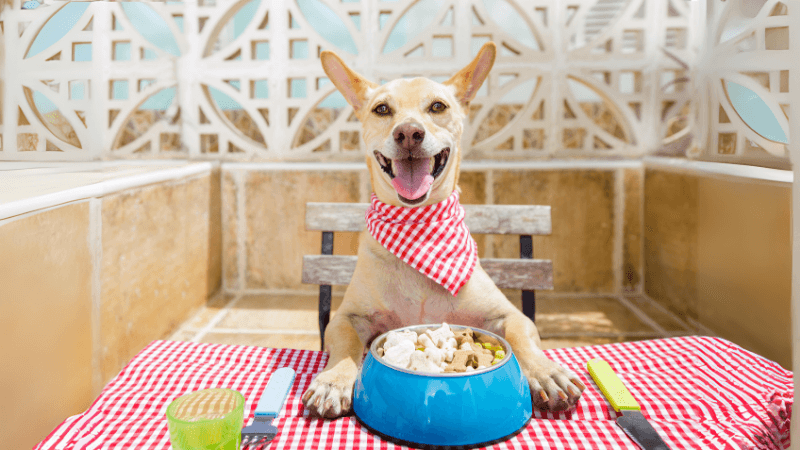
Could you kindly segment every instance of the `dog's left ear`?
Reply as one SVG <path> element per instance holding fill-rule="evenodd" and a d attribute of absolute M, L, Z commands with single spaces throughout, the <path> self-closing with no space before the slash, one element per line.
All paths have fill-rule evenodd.
<path fill-rule="evenodd" d="M 474 97 L 488 75 L 494 63 L 496 55 L 496 45 L 491 41 L 484 44 L 473 61 L 457 73 L 443 84 L 453 86 L 455 89 L 456 97 L 463 107 L 467 108 L 470 102 Z"/>

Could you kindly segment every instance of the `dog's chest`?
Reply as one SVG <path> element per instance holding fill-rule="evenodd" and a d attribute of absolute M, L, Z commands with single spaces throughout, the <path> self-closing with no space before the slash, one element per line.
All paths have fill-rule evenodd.
<path fill-rule="evenodd" d="M 383 278 L 383 282 L 379 289 L 382 293 L 382 302 L 380 302 L 387 312 L 396 314 L 404 326 L 425 323 L 435 323 L 447 320 L 458 308 L 459 300 L 451 295 L 447 290 L 437 283 L 401 261 L 397 259 L 385 267 L 388 276 Z"/>

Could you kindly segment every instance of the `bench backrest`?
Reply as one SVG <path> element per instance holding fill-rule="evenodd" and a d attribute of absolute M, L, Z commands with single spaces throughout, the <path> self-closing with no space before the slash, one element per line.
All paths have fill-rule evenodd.
<path fill-rule="evenodd" d="M 541 235 L 548 235 L 552 233 L 550 206 L 530 205 L 463 205 L 465 210 L 465 222 L 472 234 L 511 234 L 524 236 Z M 553 288 L 552 273 L 552 264 L 550 260 L 481 258 L 479 263 L 500 288 L 529 290 Z M 364 217 L 369 204 L 365 203 L 306 203 L 306 230 L 311 231 L 336 232 L 355 232 L 364 230 L 366 226 Z M 357 261 L 355 256 L 341 256 L 329 254 L 304 256 L 302 282 L 307 284 L 330 285 L 348 285 Z"/>
<path fill-rule="evenodd" d="M 533 320 L 535 314 L 534 289 L 553 289 L 552 261 L 532 259 L 533 252 L 532 235 L 548 235 L 552 232 L 550 206 L 532 205 L 463 205 L 465 212 L 465 223 L 472 234 L 520 235 L 520 259 L 480 258 L 481 266 L 499 288 L 519 289 L 523 291 L 523 312 Z M 331 285 L 348 285 L 356 266 L 357 256 L 332 255 L 334 232 L 358 232 L 366 229 L 365 214 L 370 204 L 364 203 L 312 203 L 306 203 L 306 231 L 322 231 L 322 255 L 304 255 L 302 283 L 320 285 L 319 319 L 322 344 L 324 351 L 324 332 L 330 315 Z"/>

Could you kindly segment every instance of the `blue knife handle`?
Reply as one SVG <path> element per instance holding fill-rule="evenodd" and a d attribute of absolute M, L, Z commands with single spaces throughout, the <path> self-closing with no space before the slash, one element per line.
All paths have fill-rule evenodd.
<path fill-rule="evenodd" d="M 280 368 L 272 374 L 258 402 L 255 413 L 255 417 L 274 419 L 278 415 L 291 388 L 295 377 L 295 371 L 290 368 Z"/>

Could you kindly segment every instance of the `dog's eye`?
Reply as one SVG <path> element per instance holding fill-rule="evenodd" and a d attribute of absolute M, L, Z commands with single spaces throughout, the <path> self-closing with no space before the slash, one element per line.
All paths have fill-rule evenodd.
<path fill-rule="evenodd" d="M 380 104 L 372 111 L 379 115 L 386 115 L 390 114 L 390 110 L 388 106 L 385 104 Z"/>
<path fill-rule="evenodd" d="M 444 111 L 447 107 L 446 105 L 441 102 L 435 102 L 431 105 L 430 110 L 433 112 L 440 112 Z"/>

